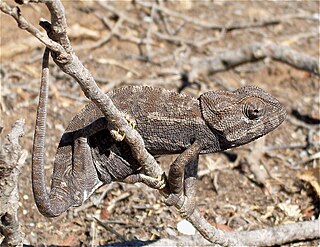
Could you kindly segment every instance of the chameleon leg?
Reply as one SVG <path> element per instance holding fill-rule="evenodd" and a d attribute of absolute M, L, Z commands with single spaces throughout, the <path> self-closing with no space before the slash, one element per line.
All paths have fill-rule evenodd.
<path fill-rule="evenodd" d="M 193 213 L 194 210 L 196 206 L 195 198 L 196 192 L 196 180 L 198 164 L 199 155 L 197 155 L 197 157 L 189 163 L 187 164 L 185 168 L 184 187 L 184 195 L 185 195 L 183 204 L 180 210 L 181 215 L 186 218 Z"/>
<path fill-rule="evenodd" d="M 164 201 L 168 205 L 174 205 L 179 204 L 186 205 L 190 203 L 184 202 L 185 198 L 184 195 L 185 195 L 191 198 L 194 194 L 195 186 L 195 182 L 192 178 L 193 173 L 195 173 L 197 165 L 197 158 L 201 150 L 202 146 L 195 141 L 190 147 L 177 157 L 177 158 L 170 167 L 168 178 L 168 182 L 170 193 L 169 197 Z M 187 212 L 190 210 L 185 210 L 186 207 L 182 206 L 182 210 Z M 188 180 L 184 180 L 185 174 Z M 179 200 L 183 200 L 182 202 Z M 186 174 L 185 173 L 186 169 Z"/>
<path fill-rule="evenodd" d="M 103 183 L 98 179 L 97 172 L 92 159 L 91 150 L 86 137 L 79 137 L 74 141 L 73 164 L 71 172 L 72 173 L 73 181 L 76 190 L 74 194 L 74 199 L 76 199 L 77 204 L 81 205 L 83 201 L 87 199 L 94 191 L 98 187 Z"/>
<path fill-rule="evenodd" d="M 85 137 L 81 137 L 74 140 L 73 149 L 69 151 L 72 155 L 72 158 L 64 157 L 61 160 L 59 156 L 55 162 L 55 167 L 63 167 L 65 168 L 55 170 L 52 179 L 52 183 L 50 195 L 50 200 L 52 205 L 60 204 L 59 207 L 64 208 L 62 212 L 66 210 L 71 206 L 79 206 L 89 197 L 94 190 L 96 188 L 102 184 L 98 179 L 96 170 L 93 163 L 90 148 Z M 63 166 L 68 163 L 70 165 Z M 66 147 L 71 149 L 70 146 Z"/>

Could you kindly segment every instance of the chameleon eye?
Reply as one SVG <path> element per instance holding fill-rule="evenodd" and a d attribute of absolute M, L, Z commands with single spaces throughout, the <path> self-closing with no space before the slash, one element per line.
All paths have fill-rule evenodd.
<path fill-rule="evenodd" d="M 257 98 L 250 98 L 244 102 L 243 113 L 251 120 L 257 119 L 265 114 L 265 106 L 264 102 Z"/>

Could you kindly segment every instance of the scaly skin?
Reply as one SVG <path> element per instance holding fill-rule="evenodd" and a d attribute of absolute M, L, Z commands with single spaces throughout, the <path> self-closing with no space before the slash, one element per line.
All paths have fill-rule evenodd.
<path fill-rule="evenodd" d="M 204 93 L 197 99 L 160 88 L 137 86 L 129 86 L 112 91 L 108 94 L 118 109 L 124 112 L 135 124 L 137 130 L 143 138 L 147 149 L 152 155 L 180 154 L 170 167 L 168 175 L 168 185 L 170 194 L 166 201 L 168 205 L 176 204 L 181 194 L 186 197 L 181 210 L 186 217 L 194 210 L 195 179 L 199 154 L 217 152 L 248 143 L 270 132 L 282 123 L 286 116 L 286 111 L 279 101 L 261 89 L 253 86 L 245 86 L 233 92 L 219 91 Z M 45 189 L 43 167 L 44 163 L 42 150 L 35 149 L 33 163 L 33 185 L 35 200 L 41 213 L 49 217 L 58 216 L 70 207 L 79 205 L 91 195 L 98 186 L 116 181 L 144 182 L 149 185 L 153 183 L 141 174 L 141 167 L 131 154 L 130 148 L 125 142 L 115 142 L 107 128 L 108 124 L 102 113 L 94 104 L 90 103 L 78 114 L 73 118 L 62 137 L 56 154 L 50 194 Z M 46 97 L 47 91 L 43 90 L 40 96 L 40 103 L 42 98 Z M 42 116 L 37 123 L 43 124 L 45 120 Z"/>

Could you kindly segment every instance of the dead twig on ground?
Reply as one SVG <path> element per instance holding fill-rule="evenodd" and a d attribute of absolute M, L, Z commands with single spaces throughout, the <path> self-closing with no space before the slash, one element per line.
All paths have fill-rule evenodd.
<path fill-rule="evenodd" d="M 18 178 L 25 163 L 27 152 L 23 151 L 19 143 L 19 138 L 24 135 L 24 120 L 20 120 L 16 121 L 8 135 L 8 141 L 1 147 L 0 154 L 0 185 L 1 183 L 0 192 L 0 235 L 4 236 L 1 246 L 14 246 L 21 245 L 23 240 L 24 235 L 21 231 L 17 213 L 19 205 Z"/>
<path fill-rule="evenodd" d="M 129 15 L 128 14 L 116 9 L 111 5 L 108 3 L 104 1 L 99 1 L 98 4 L 105 9 L 111 12 L 129 23 L 134 24 L 132 25 L 140 26 L 141 24 L 142 23 L 133 18 L 129 17 Z"/>
<path fill-rule="evenodd" d="M 100 64 L 104 64 L 113 65 L 128 71 L 135 75 L 136 76 L 140 77 L 142 75 L 139 72 L 113 59 L 102 58 L 99 58 L 95 60 Z"/>
<path fill-rule="evenodd" d="M 91 49 L 95 49 L 100 47 L 106 44 L 110 41 L 112 37 L 115 37 L 122 41 L 125 41 L 133 43 L 137 45 L 149 44 L 150 41 L 150 45 L 157 45 L 151 40 L 149 40 L 145 38 L 141 38 L 130 35 L 128 35 L 120 33 L 119 29 L 125 19 L 122 19 L 122 17 L 119 17 L 119 19 L 113 27 L 111 28 L 107 18 L 103 16 L 97 15 L 97 16 L 107 28 L 111 30 L 111 31 L 107 36 L 100 39 L 94 43 L 90 45 L 84 45 L 76 46 L 75 49 L 76 50 Z"/>
<path fill-rule="evenodd" d="M 236 232 L 237 231 L 230 232 L 228 233 L 236 238 L 241 240 L 243 246 L 272 246 L 280 244 L 279 239 L 282 239 L 287 242 L 291 242 L 293 238 L 298 239 L 302 241 L 308 239 L 311 235 L 315 236 L 319 235 L 319 220 L 313 220 L 315 221 L 301 222 L 288 224 L 280 226 L 272 227 L 264 229 L 257 230 Z M 197 235 L 191 236 L 179 236 L 172 239 L 160 239 L 156 241 L 133 241 L 124 243 L 127 245 L 134 246 L 139 244 L 145 246 L 176 246 L 187 245 L 185 246 L 195 245 L 200 246 L 209 245 L 211 243 Z M 123 246 L 123 243 L 113 243 L 112 246 Z M 111 245 L 103 245 L 107 247 Z"/>
<path fill-rule="evenodd" d="M 122 235 L 115 230 L 111 227 L 110 227 L 108 223 L 103 222 L 98 219 L 94 217 L 95 221 L 97 221 L 97 223 L 108 231 L 116 235 L 118 239 L 119 238 L 122 242 L 126 242 L 128 241 L 124 235 Z"/>
<path fill-rule="evenodd" d="M 113 36 L 117 34 L 118 30 L 122 24 L 123 23 L 123 19 L 121 17 L 114 25 L 110 30 L 112 31 L 105 37 L 99 40 L 95 43 L 87 48 L 91 49 L 95 49 L 102 46 L 110 41 Z"/>
<path fill-rule="evenodd" d="M 208 44 L 209 43 L 211 43 L 221 39 L 220 37 L 216 37 L 200 38 L 199 41 L 192 40 L 190 39 L 186 39 L 181 37 L 168 35 L 163 33 L 157 32 L 153 32 L 154 35 L 158 38 L 175 44 L 180 45 L 186 44 L 193 47 L 199 48 L 204 46 Z"/>
<path fill-rule="evenodd" d="M 254 62 L 268 57 L 275 60 L 286 63 L 296 68 L 308 71 L 317 75 L 320 75 L 320 69 L 319 60 L 316 58 L 294 50 L 290 48 L 283 46 L 278 45 L 270 42 L 264 43 L 256 43 L 233 50 L 221 53 L 215 56 L 207 58 L 191 58 L 191 71 L 189 72 L 191 81 L 198 77 L 200 75 L 208 75 L 227 70 L 236 66 L 246 63 L 250 62 Z"/>
<path fill-rule="evenodd" d="M 128 17 L 127 14 L 110 6 L 103 2 L 99 2 L 99 4 L 119 17 L 119 20 L 124 20 L 133 25 L 137 27 L 141 27 L 145 29 L 147 33 L 146 38 L 140 38 L 131 37 L 121 34 L 118 29 L 113 28 L 111 33 L 107 37 L 100 40 L 89 48 L 95 48 L 100 46 L 108 42 L 112 36 L 115 36 L 122 40 L 131 41 L 129 42 L 135 43 L 139 45 L 144 44 L 146 45 L 147 55 L 148 58 L 151 50 L 151 45 L 154 45 L 155 43 L 152 39 L 152 34 L 159 39 L 167 41 L 176 44 L 180 45 L 185 44 L 198 48 L 202 47 L 208 44 L 216 41 L 221 39 L 221 34 L 217 37 L 201 38 L 197 41 L 187 39 L 180 37 L 174 35 L 176 34 L 170 34 L 170 35 L 156 31 L 153 31 L 152 28 L 153 20 L 157 7 L 151 8 L 150 22 L 148 26 L 144 26 L 137 20 Z M 104 24 L 108 26 L 107 21 L 105 17 L 101 17 L 97 15 L 103 22 Z"/>
<path fill-rule="evenodd" d="M 217 37 L 201 38 L 197 41 L 186 39 L 181 37 L 175 36 L 175 33 L 169 35 L 167 34 L 156 31 L 152 31 L 151 27 L 153 23 L 152 19 L 154 18 L 155 12 L 160 7 L 154 4 L 154 9 L 151 4 L 151 13 L 149 27 L 143 27 L 139 21 L 133 18 L 129 18 L 127 14 L 110 6 L 103 2 L 99 2 L 99 4 L 119 17 L 119 20 L 124 20 L 131 24 L 135 26 L 144 28 L 147 32 L 146 39 L 136 40 L 131 37 L 131 41 L 128 39 L 130 38 L 123 35 L 119 33 L 118 30 L 112 30 L 110 36 L 114 35 L 123 40 L 127 40 L 128 41 L 139 44 L 146 44 L 147 53 L 150 53 L 151 49 L 151 45 L 154 43 L 151 38 L 151 34 L 155 35 L 158 38 L 170 42 L 181 45 L 182 44 L 186 44 L 198 48 L 202 47 L 208 44 L 216 41 L 221 39 L 221 34 Z M 107 37 L 99 41 L 91 47 L 96 47 L 96 46 L 105 44 L 112 37 Z M 100 17 L 102 21 L 106 24 L 106 17 Z M 222 32 L 224 34 L 224 28 Z"/>

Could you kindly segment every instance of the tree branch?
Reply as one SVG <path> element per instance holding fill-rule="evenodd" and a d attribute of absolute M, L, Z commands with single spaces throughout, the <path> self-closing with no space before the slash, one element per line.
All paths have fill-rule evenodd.
<path fill-rule="evenodd" d="M 117 129 L 123 133 L 125 133 L 125 141 L 130 145 L 133 154 L 136 159 L 144 169 L 146 174 L 155 178 L 162 179 L 163 172 L 156 161 L 153 156 L 146 151 L 143 140 L 137 131 L 130 127 L 123 115 L 114 105 L 111 100 L 97 85 L 91 73 L 86 69 L 73 51 L 66 33 L 66 27 L 65 12 L 63 6 L 59 0 L 30 0 L 23 3 L 45 3 L 51 13 L 52 27 L 49 36 L 54 38 L 59 45 L 60 46 L 52 46 L 53 41 L 50 39 L 40 39 L 52 52 L 57 53 L 53 58 L 57 65 L 66 73 L 75 79 L 79 84 L 88 99 L 94 102 L 105 116 L 112 129 Z M 6 3 L 0 1 L 0 8 L 3 12 L 12 16 L 17 22 L 19 27 L 23 26 L 26 31 L 38 38 L 40 31 L 27 22 L 21 15 L 19 10 L 18 18 L 14 18 L 17 16 L 12 14 L 17 7 L 10 8 Z M 60 51 L 63 46 L 64 52 Z"/>
<path fill-rule="evenodd" d="M 294 239 L 302 241 L 308 239 L 314 239 L 319 238 L 319 220 L 314 220 L 316 221 L 302 222 L 288 224 L 281 226 L 272 227 L 261 230 L 248 231 L 244 231 L 236 232 L 238 231 L 228 232 L 228 236 L 229 235 L 236 237 L 242 241 L 242 246 L 268 246 L 281 245 L 290 242 Z M 183 235 L 181 236 L 173 237 L 169 239 L 165 238 L 153 241 L 142 241 L 136 240 L 132 241 L 120 242 L 110 244 L 102 245 L 106 247 L 140 246 L 154 247 L 157 246 L 170 246 L 174 247 L 183 246 L 206 246 L 211 244 L 199 235 L 193 235 L 191 236 Z"/>
<path fill-rule="evenodd" d="M 20 10 L 17 6 L 13 7 L 11 7 L 1 0 L 0 3 L 0 7 L 1 11 L 13 17 L 16 21 L 18 25 L 21 29 L 25 30 L 31 34 L 50 49 L 56 52 L 59 57 L 63 58 L 67 58 L 68 54 L 66 53 L 64 48 L 58 43 L 49 38 L 41 32 L 35 27 L 31 24 L 21 15 L 21 11 Z"/>

